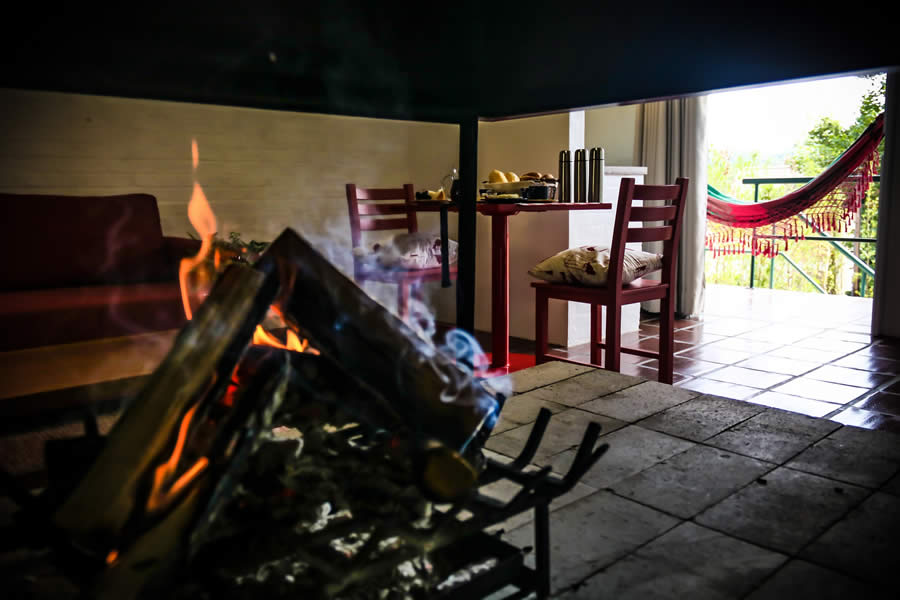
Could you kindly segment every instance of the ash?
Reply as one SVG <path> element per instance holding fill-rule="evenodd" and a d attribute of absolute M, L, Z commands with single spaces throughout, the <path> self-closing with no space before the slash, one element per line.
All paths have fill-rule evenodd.
<path fill-rule="evenodd" d="M 471 577 L 463 572 L 440 584 L 453 573 L 438 574 L 421 539 L 409 540 L 410 528 L 425 531 L 432 526 L 433 506 L 414 483 L 408 440 L 367 426 L 336 406 L 311 402 L 298 397 L 288 397 L 273 420 L 273 426 L 252 454 L 233 495 L 218 511 L 204 538 L 195 541 L 196 552 L 188 570 L 179 581 L 175 598 L 276 598 L 411 599 L 424 598 L 439 585 L 452 586 Z"/>

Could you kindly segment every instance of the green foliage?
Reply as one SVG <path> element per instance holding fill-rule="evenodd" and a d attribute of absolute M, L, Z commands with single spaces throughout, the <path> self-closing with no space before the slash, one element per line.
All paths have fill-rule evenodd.
<path fill-rule="evenodd" d="M 865 130 L 884 109 L 886 78 L 884 74 L 867 76 L 870 85 L 860 102 L 859 112 L 853 124 L 846 128 L 842 128 L 839 123 L 829 118 L 822 118 L 808 134 L 807 140 L 803 144 L 798 144 L 788 162 L 795 170 L 805 175 L 815 176 L 828 166 L 844 152 Z M 875 238 L 877 233 L 878 198 L 880 185 L 873 182 L 864 201 L 853 237 Z M 861 243 L 841 242 L 845 247 L 875 269 L 875 243 Z M 859 294 L 859 282 L 861 275 L 857 272 L 854 293 Z M 869 285 L 865 295 L 871 296 L 873 287 Z M 878 150 L 883 153 L 883 140 Z"/>
<path fill-rule="evenodd" d="M 885 75 L 866 76 L 871 85 L 860 101 L 859 113 L 853 124 L 844 129 L 835 119 L 824 117 L 810 130 L 805 141 L 797 145 L 785 162 L 797 173 L 812 177 L 817 176 L 849 147 L 884 109 Z M 773 166 L 774 159 L 760 156 L 758 152 L 736 156 L 711 146 L 708 161 L 708 183 L 727 195 L 746 201 L 753 201 L 754 186 L 741 183 L 744 178 L 759 177 L 764 169 Z M 829 244 L 822 242 L 806 242 L 793 245 L 787 255 L 831 294 L 844 294 L 841 273 L 848 260 Z M 770 270 L 774 269 L 774 288 L 780 289 L 815 292 L 815 288 L 784 259 L 756 258 L 754 286 L 769 287 Z M 706 276 L 708 282 L 749 286 L 750 256 L 725 256 L 706 260 Z M 873 184 L 864 200 L 855 237 L 875 238 L 877 233 L 878 184 Z M 854 244 L 847 242 L 844 246 L 874 268 L 875 264 L 875 243 Z M 759 202 L 774 199 L 787 194 L 795 186 L 767 184 L 759 186 Z M 852 294 L 860 294 L 861 273 L 855 272 Z M 873 287 L 869 279 L 864 295 L 871 297 Z"/>

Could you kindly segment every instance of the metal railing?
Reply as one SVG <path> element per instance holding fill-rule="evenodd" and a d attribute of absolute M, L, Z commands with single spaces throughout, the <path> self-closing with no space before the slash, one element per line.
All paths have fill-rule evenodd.
<path fill-rule="evenodd" d="M 809 226 L 819 233 L 814 236 L 808 236 L 798 241 L 827 242 L 843 256 L 854 264 L 860 270 L 860 295 L 865 296 L 869 278 L 874 280 L 875 272 L 873 268 L 838 242 L 865 243 L 875 243 L 878 238 L 848 237 L 842 237 L 832 236 L 819 229 L 801 212 L 798 216 Z M 812 180 L 812 177 L 788 177 L 786 178 L 744 178 L 741 183 L 754 185 L 754 203 L 759 202 L 759 186 L 766 184 L 805 184 Z M 788 256 L 785 252 L 777 254 L 803 277 L 820 293 L 827 293 L 824 287 L 817 282 Z M 749 287 L 754 289 L 755 283 L 756 258 L 751 252 Z M 769 267 L 769 289 L 774 288 L 774 269 L 775 257 L 771 257 Z M 755 237 L 767 239 L 782 239 L 781 236 L 763 234 Z M 880 182 L 880 176 L 873 176 L 873 182 Z"/>

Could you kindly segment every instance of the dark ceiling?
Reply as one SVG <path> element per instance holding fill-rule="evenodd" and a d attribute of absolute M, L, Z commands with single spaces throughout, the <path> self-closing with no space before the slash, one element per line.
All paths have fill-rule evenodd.
<path fill-rule="evenodd" d="M 545 3 L 538 9 L 527 3 L 420 3 L 413 8 L 377 2 L 332 1 L 311 4 L 259 1 L 235 9 L 222 2 L 207 5 L 159 2 L 144 8 L 131 4 L 113 9 L 93 9 L 84 4 L 68 3 L 63 10 L 36 4 L 7 24 L 0 43 L 4 63 L 0 86 L 365 116 L 454 122 L 473 117 L 496 118 L 659 98 L 783 80 L 881 69 L 900 65 L 900 30 L 874 3 L 861 3 L 842 12 L 827 4 L 787 2 L 723 8 L 721 2 L 702 8 L 671 2 L 615 3 L 615 11 L 603 3 Z"/>

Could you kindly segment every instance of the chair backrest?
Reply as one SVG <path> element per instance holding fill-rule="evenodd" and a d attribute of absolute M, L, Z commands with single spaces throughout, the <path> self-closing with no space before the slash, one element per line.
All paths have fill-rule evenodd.
<path fill-rule="evenodd" d="M 361 231 L 404 230 L 410 233 L 417 232 L 417 219 L 414 205 L 415 197 L 413 184 L 406 184 L 401 188 L 358 188 L 355 184 L 347 183 L 346 190 L 353 248 L 361 246 Z M 404 215 L 401 217 L 383 218 L 390 215 Z"/>
<path fill-rule="evenodd" d="M 677 178 L 675 185 L 635 185 L 634 178 L 623 178 L 621 183 L 612 244 L 610 250 L 610 263 L 607 280 L 609 286 L 621 287 L 623 262 L 626 244 L 632 242 L 646 242 L 659 241 L 663 242 L 663 265 L 661 275 L 662 282 L 672 286 L 674 282 L 678 248 L 685 205 L 686 194 L 689 181 L 685 178 Z M 635 199 L 654 203 L 650 206 L 632 206 Z M 634 222 L 651 223 L 641 227 L 629 227 Z"/>

